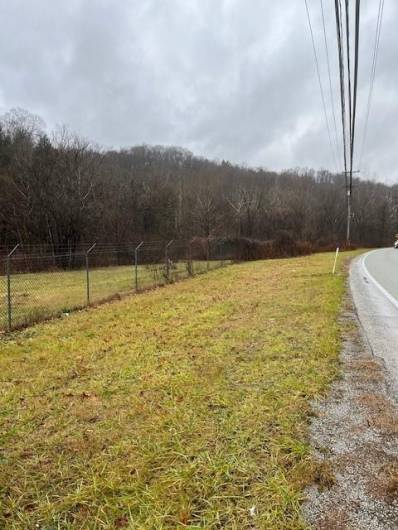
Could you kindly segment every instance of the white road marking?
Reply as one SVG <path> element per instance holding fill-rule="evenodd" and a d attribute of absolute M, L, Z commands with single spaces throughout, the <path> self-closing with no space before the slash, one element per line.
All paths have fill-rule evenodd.
<path fill-rule="evenodd" d="M 366 266 L 365 262 L 367 257 L 371 254 L 378 251 L 379 250 L 374 250 L 367 253 L 363 256 L 362 255 L 361 264 L 362 266 L 364 271 L 367 276 L 374 284 L 386 297 L 398 310 L 398 300 L 387 291 L 371 274 Z"/>

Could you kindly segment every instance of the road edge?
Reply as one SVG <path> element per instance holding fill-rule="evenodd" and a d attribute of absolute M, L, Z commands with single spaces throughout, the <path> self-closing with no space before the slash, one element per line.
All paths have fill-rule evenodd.
<path fill-rule="evenodd" d="M 312 403 L 314 418 L 310 427 L 310 442 L 316 467 L 315 480 L 305 491 L 307 498 L 302 508 L 304 519 L 310 528 L 321 530 L 346 530 L 351 527 L 360 530 L 390 530 L 398 527 L 398 406 L 392 396 L 389 371 L 382 357 L 375 355 L 358 314 L 351 282 L 351 269 L 364 259 L 366 254 L 352 259 L 347 265 L 346 289 L 339 318 L 341 325 L 341 351 L 340 355 L 341 375 L 332 383 L 327 394 Z"/>
<path fill-rule="evenodd" d="M 359 257 L 360 259 L 360 264 L 362 268 L 366 275 L 373 283 L 384 295 L 398 310 L 398 300 L 387 291 L 374 277 L 369 271 L 367 267 L 365 262 L 367 257 L 371 254 L 377 252 L 378 248 L 374 250 L 370 251 Z M 350 276 L 351 274 L 351 268 L 355 260 L 352 260 L 350 267 Z"/>

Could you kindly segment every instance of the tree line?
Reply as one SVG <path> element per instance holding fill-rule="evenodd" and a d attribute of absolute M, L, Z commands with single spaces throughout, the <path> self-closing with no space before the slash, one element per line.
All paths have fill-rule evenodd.
<path fill-rule="evenodd" d="M 314 248 L 324 248 L 344 242 L 346 221 L 344 176 L 325 171 L 294 169 L 278 172 L 235 165 L 225 161 L 215 161 L 196 156 L 184 148 L 141 145 L 117 150 L 102 149 L 60 127 L 48 136 L 41 118 L 19 109 L 13 109 L 0 118 L 0 245 L 9 247 L 18 242 L 47 245 L 55 253 L 68 249 L 73 252 L 82 242 L 95 240 L 119 245 L 127 241 L 208 237 L 246 238 L 256 240 L 272 240 L 284 235 L 295 240 L 308 241 Z M 398 186 L 354 179 L 352 241 L 358 245 L 372 246 L 389 245 L 398 229 Z"/>

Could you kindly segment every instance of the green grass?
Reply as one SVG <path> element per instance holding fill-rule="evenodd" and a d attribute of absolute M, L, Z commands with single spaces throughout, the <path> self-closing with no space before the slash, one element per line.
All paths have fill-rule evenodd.
<path fill-rule="evenodd" d="M 12 321 L 13 327 L 23 326 L 53 316 L 79 308 L 83 307 L 87 304 L 86 269 L 70 271 L 55 270 L 50 272 L 19 274 L 12 274 L 11 279 Z M 135 289 L 135 272 L 133 266 L 114 266 L 94 269 L 90 271 L 90 303 L 97 303 L 116 295 L 130 292 Z M 165 269 L 163 264 L 138 266 L 138 284 L 140 290 L 166 284 Z M 0 330 L 5 330 L 8 324 L 7 301 L 7 286 L 5 276 L 0 276 Z M 170 280 L 173 282 L 189 276 L 187 262 L 177 262 L 170 270 Z M 207 268 L 206 262 L 194 261 L 192 273 L 206 272 Z M 215 260 L 208 263 L 210 268 L 215 268 L 221 265 L 220 261 Z"/>
<path fill-rule="evenodd" d="M 84 311 L 4 337 L 0 343 L 0 465 L 0 527 L 7 529 L 182 529 L 305 529 L 299 513 L 305 485 L 312 480 L 315 468 L 307 441 L 311 399 L 325 391 L 337 374 L 340 337 L 338 318 L 344 289 L 345 275 L 342 264 L 349 254 L 343 255 L 338 274 L 331 276 L 332 254 L 320 254 L 309 257 L 234 265 L 180 283 Z"/>

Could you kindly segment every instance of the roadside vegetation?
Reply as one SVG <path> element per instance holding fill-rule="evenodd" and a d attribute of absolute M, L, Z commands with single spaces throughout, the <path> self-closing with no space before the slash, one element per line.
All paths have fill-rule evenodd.
<path fill-rule="evenodd" d="M 181 147 L 145 145 L 106 150 L 70 132 L 65 127 L 51 132 L 39 117 L 21 109 L 13 109 L 0 116 L 0 255 L 6 255 L 18 242 L 24 247 L 45 247 L 50 254 L 72 253 L 82 244 L 90 244 L 95 241 L 115 245 L 132 241 L 185 240 L 197 237 L 245 238 L 277 242 L 281 234 L 288 232 L 295 241 L 317 250 L 334 247 L 346 237 L 346 214 L 344 206 L 346 200 L 345 177 L 325 170 L 289 169 L 281 172 L 233 164 L 227 160 L 215 161 L 200 157 Z M 388 246 L 397 229 L 396 200 L 397 186 L 354 178 L 353 210 L 355 214 L 351 237 L 357 246 Z"/>
<path fill-rule="evenodd" d="M 59 319 L 2 338 L 0 344 L 0 461 L 1 529 L 111 529 L 118 528 L 163 530 L 179 528 L 200 529 L 305 529 L 299 510 L 304 488 L 317 474 L 316 465 L 311 459 L 307 438 L 311 399 L 325 391 L 338 372 L 340 337 L 338 319 L 345 283 L 344 263 L 352 253 L 345 253 L 335 276 L 331 276 L 332 254 L 233 265 L 193 279 Z"/>

